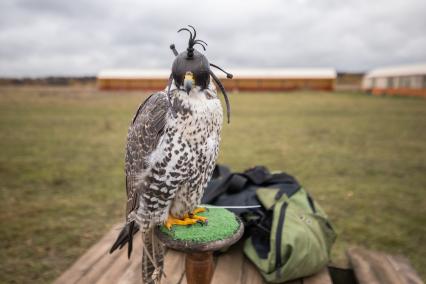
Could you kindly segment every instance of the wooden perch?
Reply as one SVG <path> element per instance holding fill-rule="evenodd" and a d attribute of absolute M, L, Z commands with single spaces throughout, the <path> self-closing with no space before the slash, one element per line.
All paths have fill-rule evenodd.
<path fill-rule="evenodd" d="M 168 247 L 185 253 L 185 267 L 187 283 L 190 284 L 206 284 L 210 283 L 213 275 L 214 269 L 213 252 L 219 250 L 229 247 L 238 241 L 242 237 L 244 230 L 243 224 L 234 214 L 229 214 L 230 221 L 235 223 L 235 219 L 237 221 L 234 231 L 228 236 L 224 238 L 221 234 L 214 235 L 215 232 L 220 233 L 220 231 L 214 230 L 209 231 L 213 234 L 209 236 L 210 241 L 196 241 L 188 239 L 180 239 L 166 232 L 165 230 L 157 229 L 156 233 L 159 239 Z M 194 239 L 197 239 L 197 231 L 201 232 L 209 226 L 214 226 L 214 218 L 210 218 L 215 210 L 210 210 L 209 215 L 209 225 L 203 227 L 201 226 L 195 229 L 188 227 L 179 228 L 186 230 L 194 230 L 193 235 Z"/>

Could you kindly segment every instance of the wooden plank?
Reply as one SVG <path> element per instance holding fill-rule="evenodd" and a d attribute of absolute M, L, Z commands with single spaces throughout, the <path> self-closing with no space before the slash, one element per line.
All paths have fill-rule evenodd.
<path fill-rule="evenodd" d="M 211 284 L 235 284 L 242 283 L 243 275 L 243 270 L 244 258 L 242 250 L 240 246 L 235 246 L 227 252 L 219 257 L 217 263 Z"/>
<path fill-rule="evenodd" d="M 110 259 L 114 259 L 118 257 L 118 254 L 112 255 L 110 256 L 108 252 L 112 244 L 115 240 L 120 229 L 122 225 L 115 225 L 99 242 L 94 245 L 84 254 L 66 271 L 53 283 L 60 284 L 72 284 L 77 283 L 94 268 L 108 255 Z"/>
<path fill-rule="evenodd" d="M 360 248 L 352 248 L 347 251 L 347 253 L 350 261 L 353 268 L 358 281 L 360 284 L 367 283 L 376 284 L 383 283 L 402 283 L 398 276 L 389 265 L 386 258 L 382 257 L 382 255 L 378 253 L 370 253 L 364 249 Z"/>
<path fill-rule="evenodd" d="M 119 284 L 142 284 L 141 264 L 142 260 L 142 250 L 140 249 L 135 252 L 136 253 L 132 257 L 131 263 L 123 273 L 116 283 Z"/>
<path fill-rule="evenodd" d="M 77 284 L 92 284 L 97 282 L 108 270 L 113 269 L 117 260 L 124 254 L 126 256 L 127 252 L 124 248 L 118 252 L 117 251 L 110 255 L 108 251 L 112 243 L 110 243 L 104 255 L 95 265 L 91 266 L 89 270 L 77 281 Z"/>
<path fill-rule="evenodd" d="M 245 257 L 244 258 L 243 268 L 242 270 L 243 272 L 242 279 L 241 283 L 254 284 L 261 284 L 265 283 L 259 271 L 258 270 L 250 260 Z"/>
<path fill-rule="evenodd" d="M 360 284 L 369 283 L 373 284 L 377 283 L 402 284 L 423 283 L 417 274 L 406 259 L 402 262 L 400 257 L 396 257 L 379 252 L 367 250 L 363 248 L 350 248 L 347 252 L 349 258 L 355 273 L 357 279 Z"/>
<path fill-rule="evenodd" d="M 164 267 L 164 272 L 166 277 L 162 276 L 162 284 L 174 284 L 178 283 L 185 284 L 187 283 L 185 275 L 184 276 L 185 270 L 185 254 L 171 249 L 169 249 L 166 255 Z"/>
<path fill-rule="evenodd" d="M 131 262 L 137 262 L 137 259 L 141 258 L 141 254 L 136 252 L 141 250 L 141 245 L 142 241 L 141 236 L 138 232 L 133 239 L 133 249 L 132 254 L 130 259 L 128 259 L 127 246 L 123 247 L 119 255 L 107 270 L 103 271 L 103 272 L 99 278 L 96 283 L 100 284 L 107 283 L 116 283 L 121 277 L 127 269 L 131 266 Z M 113 253 L 118 253 L 117 251 Z"/>
<path fill-rule="evenodd" d="M 111 255 L 108 252 L 122 225 L 115 225 L 98 243 L 94 245 L 65 272 L 53 283 L 76 283 L 80 284 L 93 283 L 99 283 L 141 284 L 141 241 L 140 234 L 135 235 L 134 240 L 134 248 L 131 260 L 127 260 L 127 250 L 123 249 Z M 264 281 L 257 269 L 248 259 L 244 258 L 241 246 L 235 246 L 229 251 L 218 258 L 215 272 L 212 281 L 213 284 L 236 284 L 240 283 L 257 284 L 263 284 Z M 186 279 L 184 274 L 185 266 L 185 254 L 170 249 L 165 258 L 165 273 L 168 277 L 162 279 L 163 284 L 173 284 L 177 283 L 186 284 Z M 409 271 L 413 275 L 413 270 L 406 259 L 389 258 L 389 266 L 396 267 L 398 271 L 403 271 L 406 275 Z M 331 283 L 331 279 L 325 269 L 318 274 L 312 277 L 305 278 L 303 282 L 309 284 L 326 283 Z M 411 283 L 423 283 L 413 281 Z M 410 280 L 418 278 L 411 277 Z"/>
<path fill-rule="evenodd" d="M 180 279 L 184 271 L 184 254 L 175 251 L 169 250 L 166 254 L 165 258 L 164 271 L 167 277 L 162 277 L 161 283 L 166 284 L 177 284 L 175 283 L 187 284 L 185 276 L 181 281 Z M 141 249 L 132 258 L 131 264 L 123 272 L 121 276 L 116 281 L 104 282 L 105 283 L 132 284 L 142 284 L 141 275 Z"/>
<path fill-rule="evenodd" d="M 398 273 L 403 277 L 406 282 L 406 283 L 419 284 L 424 284 L 419 275 L 414 269 L 411 265 L 410 261 L 405 257 L 403 256 L 398 255 L 396 256 L 388 256 L 388 259 L 391 264 Z"/>

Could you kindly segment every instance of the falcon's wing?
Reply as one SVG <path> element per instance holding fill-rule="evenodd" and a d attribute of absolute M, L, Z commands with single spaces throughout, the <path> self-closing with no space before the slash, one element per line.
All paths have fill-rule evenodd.
<path fill-rule="evenodd" d="M 160 139 L 164 133 L 169 105 L 166 93 L 162 92 L 158 92 L 150 96 L 141 104 L 134 117 L 128 131 L 125 161 L 126 183 L 126 187 L 128 200 L 127 203 L 126 216 L 138 207 L 138 201 L 141 188 L 136 186 L 136 178 L 142 174 L 147 167 L 147 160 L 149 156 L 156 148 Z"/>
<path fill-rule="evenodd" d="M 128 131 L 125 159 L 126 187 L 127 195 L 128 199 L 126 209 L 126 220 L 129 221 L 127 215 L 138 208 L 139 195 L 143 189 L 139 186 L 137 187 L 136 181 L 137 177 L 141 175 L 147 167 L 147 160 L 149 156 L 157 146 L 160 139 L 164 132 L 169 106 L 167 95 L 163 92 L 159 92 L 151 95 L 140 105 L 133 119 Z M 139 229 L 134 220 L 126 223 L 110 250 L 111 253 L 118 248 L 122 248 L 128 242 L 128 257 L 130 258 L 132 247 L 132 242 L 133 236 Z"/>

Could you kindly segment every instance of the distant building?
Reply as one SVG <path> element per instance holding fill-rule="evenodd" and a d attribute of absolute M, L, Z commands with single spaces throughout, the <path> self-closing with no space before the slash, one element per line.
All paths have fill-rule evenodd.
<path fill-rule="evenodd" d="M 362 81 L 364 76 L 364 73 L 356 72 L 337 72 L 336 86 L 335 90 L 337 91 L 348 92 L 360 92 L 361 90 Z"/>
<path fill-rule="evenodd" d="M 218 76 L 224 84 L 225 88 L 231 91 L 276 91 L 299 90 L 335 90 L 336 72 L 334 69 L 322 68 L 311 68 L 307 69 L 301 68 L 277 69 L 231 69 L 227 70 L 234 75 L 234 79 L 226 79 L 222 72 L 213 68 L 213 70 Z M 170 70 L 104 70 L 99 73 L 97 77 L 98 88 L 104 90 L 138 90 L 151 91 L 164 89 L 167 84 L 168 78 L 170 74 Z"/>
<path fill-rule="evenodd" d="M 392 67 L 375 69 L 369 72 L 364 76 L 362 86 L 364 90 L 375 95 L 390 95 L 413 96 L 426 96 L 426 64 L 415 65 Z"/>

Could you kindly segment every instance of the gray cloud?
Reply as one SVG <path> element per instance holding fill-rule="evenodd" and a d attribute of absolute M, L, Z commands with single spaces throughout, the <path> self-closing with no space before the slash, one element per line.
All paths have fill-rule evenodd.
<path fill-rule="evenodd" d="M 199 37 L 208 42 L 207 56 L 211 61 L 227 67 L 334 67 L 339 70 L 362 71 L 378 66 L 426 61 L 426 2 L 422 0 L 379 0 L 375 1 L 359 0 L 340 1 L 336 0 L 263 1 L 257 0 L 217 1 L 183 0 L 179 1 L 103 0 L 78 0 L 70 1 L 48 0 L 6 0 L 0 2 L 0 76 L 85 75 L 95 74 L 102 68 L 170 68 L 173 57 L 168 47 L 171 42 L 175 43 L 179 50 L 184 50 L 188 35 L 176 34 L 177 29 L 188 24 L 196 26 L 199 32 Z"/>

